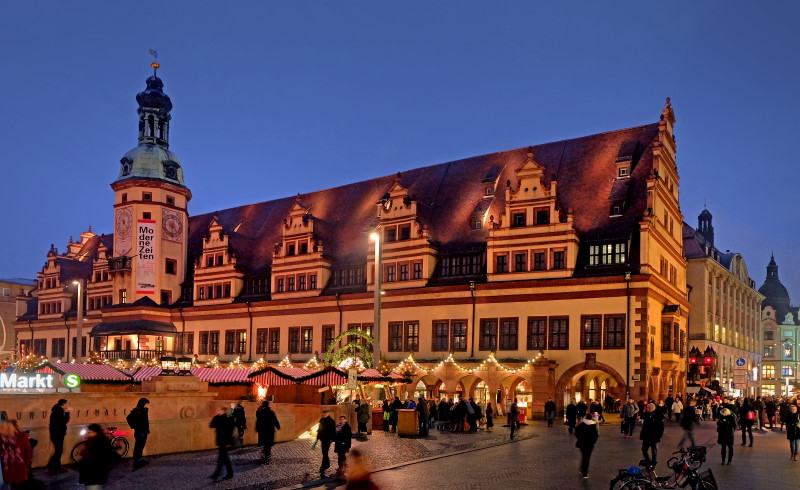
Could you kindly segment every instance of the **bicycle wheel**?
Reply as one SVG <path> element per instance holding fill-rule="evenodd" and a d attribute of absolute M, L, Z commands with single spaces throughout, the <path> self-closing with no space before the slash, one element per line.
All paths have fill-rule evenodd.
<path fill-rule="evenodd" d="M 124 458 L 127 454 L 129 450 L 129 442 L 125 437 L 119 436 L 112 439 L 111 443 L 111 447 L 113 452 L 118 455 L 119 459 Z"/>
<path fill-rule="evenodd" d="M 619 475 L 612 479 L 610 483 L 609 490 L 620 490 L 623 484 L 631 478 L 633 478 L 629 475 L 625 474 L 626 475 Z"/>
<path fill-rule="evenodd" d="M 717 490 L 717 486 L 715 485 L 711 482 L 705 480 L 701 480 L 692 486 L 692 490 Z"/>
<path fill-rule="evenodd" d="M 71 451 L 70 456 L 74 463 L 78 463 L 81 459 L 83 448 L 85 444 L 85 441 L 81 441 L 74 446 Z"/>
<path fill-rule="evenodd" d="M 641 479 L 633 479 L 625 482 L 618 490 L 651 490 L 656 488 L 649 480 Z"/>

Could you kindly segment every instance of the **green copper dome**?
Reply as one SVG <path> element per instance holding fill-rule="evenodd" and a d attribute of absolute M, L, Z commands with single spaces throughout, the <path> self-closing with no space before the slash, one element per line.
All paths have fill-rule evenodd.
<path fill-rule="evenodd" d="M 179 159 L 173 152 L 159 145 L 143 143 L 127 152 L 120 162 L 120 171 L 115 183 L 131 179 L 142 179 L 159 180 L 185 187 L 183 172 Z"/>

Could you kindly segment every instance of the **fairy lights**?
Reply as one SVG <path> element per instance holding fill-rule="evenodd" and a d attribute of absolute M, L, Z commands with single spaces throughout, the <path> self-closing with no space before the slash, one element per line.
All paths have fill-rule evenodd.
<path fill-rule="evenodd" d="M 278 366 L 284 368 L 292 368 L 293 366 L 289 355 L 287 355 L 283 360 L 282 359 L 278 365 Z"/>

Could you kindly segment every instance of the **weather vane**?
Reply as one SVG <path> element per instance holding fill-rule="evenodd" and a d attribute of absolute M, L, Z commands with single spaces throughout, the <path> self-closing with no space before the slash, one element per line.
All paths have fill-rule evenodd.
<path fill-rule="evenodd" d="M 151 66 L 154 70 L 154 76 L 156 76 L 157 70 L 160 66 L 158 62 L 156 61 L 158 56 L 157 51 L 153 49 L 149 49 L 149 54 L 153 56 L 154 60 L 151 64 Z"/>

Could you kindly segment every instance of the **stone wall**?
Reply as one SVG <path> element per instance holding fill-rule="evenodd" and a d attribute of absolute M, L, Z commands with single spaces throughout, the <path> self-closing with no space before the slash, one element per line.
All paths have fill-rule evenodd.
<path fill-rule="evenodd" d="M 64 445 L 63 464 L 71 463 L 70 452 L 73 446 L 82 439 L 80 431 L 91 423 L 98 423 L 105 427 L 116 426 L 132 445 L 128 457 L 133 454 L 133 433 L 124 419 L 142 396 L 151 400 L 149 413 L 151 430 L 144 455 L 191 451 L 214 448 L 214 432 L 209 427 L 210 420 L 218 407 L 229 408 L 234 401 L 215 400 L 216 393 L 180 392 L 149 393 L 80 393 L 14 394 L 0 395 L 0 410 L 5 410 L 10 418 L 19 420 L 23 429 L 30 429 L 30 436 L 40 441 L 34 452 L 34 467 L 44 466 L 52 453 L 53 447 L 49 439 L 48 425 L 51 407 L 61 398 L 67 398 L 71 416 Z M 314 426 L 319 420 L 322 406 L 275 403 L 271 405 L 279 420 L 282 429 L 276 433 L 276 440 L 280 442 L 294 439 Z M 255 432 L 255 410 L 261 404 L 253 402 L 243 402 L 246 412 L 248 429 L 245 436 L 245 443 L 254 444 L 258 438 Z M 349 407 L 330 406 L 336 415 L 349 412 Z"/>

